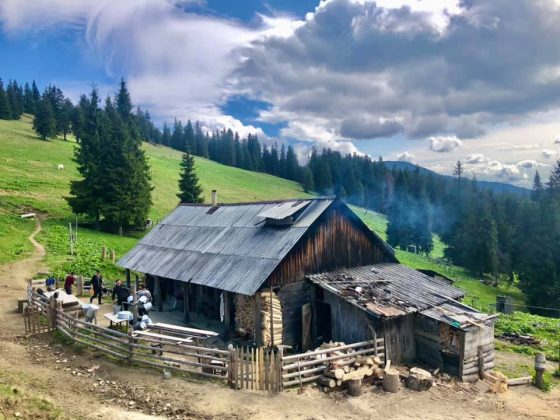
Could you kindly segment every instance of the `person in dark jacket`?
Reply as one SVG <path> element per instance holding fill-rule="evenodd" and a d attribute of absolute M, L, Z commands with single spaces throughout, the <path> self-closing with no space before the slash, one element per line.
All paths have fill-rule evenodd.
<path fill-rule="evenodd" d="M 116 297 L 116 303 L 122 307 L 123 303 L 127 301 L 128 296 L 130 295 L 130 291 L 127 287 L 123 285 L 121 280 L 117 280 L 117 281 L 112 291 L 112 300 L 114 301 Z"/>
<path fill-rule="evenodd" d="M 69 295 L 73 294 L 72 293 L 72 286 L 75 282 L 75 276 L 74 272 L 72 272 L 66 277 L 64 285 L 65 292 Z"/>
<path fill-rule="evenodd" d="M 103 304 L 102 303 L 101 301 L 102 297 L 103 289 L 102 291 L 103 286 L 103 282 L 102 277 L 99 271 L 96 271 L 96 274 L 92 277 L 91 282 L 91 286 L 94 292 L 93 296 L 90 297 L 90 303 L 92 303 L 97 296 L 99 305 Z"/>

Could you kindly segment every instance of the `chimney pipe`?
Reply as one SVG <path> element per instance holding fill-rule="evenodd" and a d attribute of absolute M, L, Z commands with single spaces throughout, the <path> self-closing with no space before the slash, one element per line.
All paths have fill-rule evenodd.
<path fill-rule="evenodd" d="M 211 195 L 212 206 L 215 207 L 218 205 L 217 190 L 212 190 Z"/>

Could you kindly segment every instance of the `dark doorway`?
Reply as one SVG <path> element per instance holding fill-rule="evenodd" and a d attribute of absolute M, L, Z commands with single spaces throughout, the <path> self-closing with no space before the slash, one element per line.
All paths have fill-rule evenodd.
<path fill-rule="evenodd" d="M 316 311 L 316 340 L 319 342 L 327 342 L 331 341 L 332 337 L 331 309 L 330 305 L 326 303 L 320 301 L 316 301 L 315 307 Z"/>

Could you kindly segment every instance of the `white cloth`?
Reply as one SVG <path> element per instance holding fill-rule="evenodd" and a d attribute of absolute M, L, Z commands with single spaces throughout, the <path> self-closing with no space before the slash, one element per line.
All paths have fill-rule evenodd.
<path fill-rule="evenodd" d="M 225 314 L 224 295 L 223 291 L 220 295 L 220 319 L 222 323 L 224 322 Z"/>

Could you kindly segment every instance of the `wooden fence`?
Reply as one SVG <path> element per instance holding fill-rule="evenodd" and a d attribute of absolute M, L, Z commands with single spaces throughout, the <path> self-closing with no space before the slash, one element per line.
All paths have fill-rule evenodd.
<path fill-rule="evenodd" d="M 316 381 L 333 364 L 340 366 L 353 364 L 358 357 L 377 356 L 384 362 L 384 339 L 379 339 L 322 349 L 295 355 L 284 355 L 282 345 L 277 348 L 247 347 L 224 349 L 210 348 L 179 341 L 175 337 L 134 335 L 131 328 L 128 333 L 117 331 L 78 319 L 74 314 L 65 312 L 60 303 L 53 299 L 49 301 L 29 288 L 28 293 L 28 304 L 24 312 L 26 319 L 26 333 L 33 334 L 57 330 L 75 343 L 92 348 L 118 360 L 128 363 L 198 375 L 225 381 L 234 389 L 246 389 L 278 392 L 288 387 Z"/>
<path fill-rule="evenodd" d="M 288 387 L 316 381 L 323 373 L 327 371 L 330 365 L 344 366 L 354 364 L 358 357 L 378 356 L 383 363 L 385 360 L 384 338 L 374 338 L 373 340 L 321 349 L 304 353 L 293 355 L 282 356 L 281 360 L 282 370 L 282 388 Z"/>

